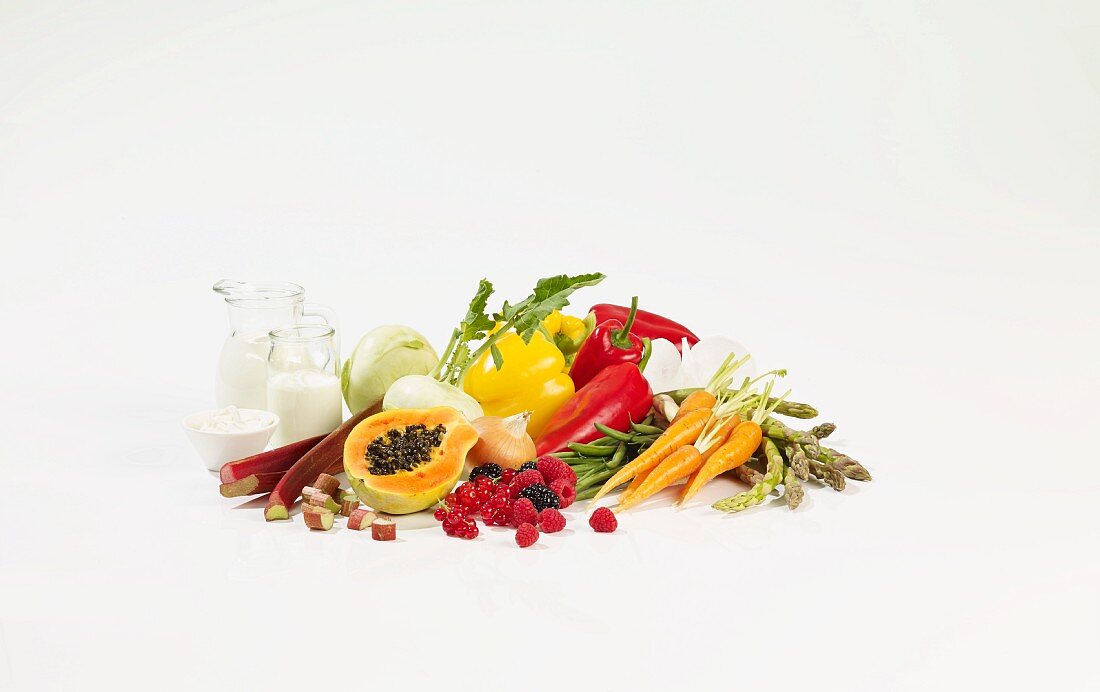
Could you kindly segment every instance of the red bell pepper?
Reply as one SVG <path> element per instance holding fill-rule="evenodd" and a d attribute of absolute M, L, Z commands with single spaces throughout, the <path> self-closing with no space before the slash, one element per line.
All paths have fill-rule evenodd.
<path fill-rule="evenodd" d="M 656 314 L 641 310 L 637 310 L 635 321 L 631 328 L 631 333 L 639 337 L 654 339 L 662 338 L 671 341 L 678 350 L 682 350 L 682 339 L 687 339 L 690 347 L 700 340 L 692 331 L 680 324 Z M 597 304 L 590 309 L 590 313 L 594 316 L 597 324 L 610 319 L 627 320 L 631 308 L 609 304 Z"/>
<path fill-rule="evenodd" d="M 631 307 L 625 323 L 614 318 L 599 322 L 593 331 L 582 344 L 574 359 L 568 374 L 577 388 L 581 388 L 595 377 L 604 368 L 613 364 L 627 362 L 640 364 L 648 350 L 648 341 L 630 332 L 637 315 L 637 296 L 632 298 Z"/>
<path fill-rule="evenodd" d="M 553 415 L 536 441 L 536 448 L 539 455 L 567 450 L 570 442 L 590 443 L 604 435 L 594 427 L 594 423 L 600 423 L 616 430 L 628 430 L 631 421 L 642 421 L 652 406 L 653 392 L 636 364 L 627 362 L 605 367 L 586 385 L 581 388 Z"/>

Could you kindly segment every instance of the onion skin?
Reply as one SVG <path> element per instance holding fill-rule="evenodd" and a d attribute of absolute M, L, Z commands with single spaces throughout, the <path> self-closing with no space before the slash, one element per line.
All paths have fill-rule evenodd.
<path fill-rule="evenodd" d="M 478 441 L 467 455 L 467 472 L 474 467 L 489 463 L 499 464 L 503 468 L 517 469 L 521 464 L 537 457 L 534 441 L 526 431 L 527 422 L 531 414 L 529 410 L 505 418 L 494 416 L 483 416 L 471 422 L 478 433 Z"/>

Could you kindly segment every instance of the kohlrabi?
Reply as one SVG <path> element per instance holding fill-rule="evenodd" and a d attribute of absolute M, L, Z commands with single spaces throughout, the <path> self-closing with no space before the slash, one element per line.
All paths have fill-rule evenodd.
<path fill-rule="evenodd" d="M 479 403 L 469 395 L 452 385 L 442 382 L 428 375 L 408 375 L 394 382 L 386 393 L 382 403 L 383 410 L 432 408 L 438 406 L 448 406 L 460 411 L 470 422 L 483 416 L 483 410 Z"/>
<path fill-rule="evenodd" d="M 407 375 L 421 376 L 430 372 L 439 362 L 438 356 L 425 337 L 411 328 L 400 325 L 386 325 L 375 328 L 362 337 L 353 352 L 344 364 L 341 377 L 342 390 L 349 409 L 354 414 L 371 407 L 381 401 L 394 382 Z"/>

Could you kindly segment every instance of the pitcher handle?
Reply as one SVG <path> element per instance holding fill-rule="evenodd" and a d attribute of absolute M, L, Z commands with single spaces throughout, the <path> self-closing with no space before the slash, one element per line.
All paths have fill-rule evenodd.
<path fill-rule="evenodd" d="M 320 318 L 321 321 L 334 329 L 334 346 L 338 362 L 341 358 L 340 341 L 341 334 L 335 312 L 332 308 L 322 304 L 308 302 L 303 304 L 303 316 Z M 337 371 L 341 363 L 337 363 Z"/>

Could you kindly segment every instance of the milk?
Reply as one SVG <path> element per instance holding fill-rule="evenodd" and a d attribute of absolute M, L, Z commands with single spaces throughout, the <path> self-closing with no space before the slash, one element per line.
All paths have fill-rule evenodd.
<path fill-rule="evenodd" d="M 217 369 L 215 387 L 217 406 L 223 408 L 231 405 L 240 408 L 268 410 L 267 399 L 267 360 L 270 342 L 267 331 L 230 335 L 223 344 Z"/>
<path fill-rule="evenodd" d="M 274 373 L 267 379 L 266 390 L 267 410 L 275 413 L 281 418 L 272 441 L 273 446 L 280 446 L 303 439 L 331 432 L 341 424 L 343 415 L 340 379 L 331 373 L 313 369 L 304 369 Z"/>

